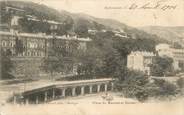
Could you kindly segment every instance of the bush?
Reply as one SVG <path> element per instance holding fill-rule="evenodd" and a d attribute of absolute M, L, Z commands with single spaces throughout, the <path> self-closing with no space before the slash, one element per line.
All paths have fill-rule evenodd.
<path fill-rule="evenodd" d="M 147 100 L 148 96 L 149 96 L 148 93 L 148 88 L 146 87 L 149 82 L 148 77 L 144 76 L 145 75 L 141 72 L 137 71 L 127 70 L 128 71 L 123 74 L 124 78 L 120 78 L 118 79 L 122 81 L 119 81 L 119 82 L 116 88 L 117 88 L 122 91 L 125 97 L 131 97 L 135 98 L 140 101 L 144 101 Z"/>
<path fill-rule="evenodd" d="M 169 57 L 155 57 L 154 62 L 151 66 L 151 74 L 154 76 L 167 76 L 165 75 L 170 76 L 176 75 L 175 74 L 175 72 L 173 70 L 173 66 L 172 62 L 173 64 L 173 59 Z"/>
<path fill-rule="evenodd" d="M 148 78 L 143 73 L 136 71 L 128 70 L 120 77 L 119 78 L 119 82 L 118 80 L 116 84 L 116 88 L 118 91 L 122 91 L 122 92 L 125 97 L 134 98 L 135 98 L 141 102 L 145 101 L 150 97 L 155 97 L 167 99 L 171 99 L 169 98 L 177 95 L 179 91 L 176 85 L 167 81 L 166 81 L 163 79 L 154 79 L 154 82 L 150 82 Z M 179 79 L 181 80 L 178 80 L 178 85 L 179 83 L 180 87 L 183 87 L 183 79 Z"/>
<path fill-rule="evenodd" d="M 155 96 L 175 96 L 177 93 L 177 86 L 167 81 L 159 79 L 157 79 L 156 78 L 155 83 L 158 88 L 157 92 L 158 91 L 156 94 L 158 94 Z"/>
<path fill-rule="evenodd" d="M 142 102 L 148 99 L 149 95 L 147 90 L 139 90 L 139 91 L 135 93 L 135 95 L 136 99 Z"/>
<path fill-rule="evenodd" d="M 184 78 L 179 78 L 176 83 L 178 83 L 176 84 L 180 87 L 178 88 L 184 88 Z"/>
<path fill-rule="evenodd" d="M 127 97 L 136 98 L 137 100 L 142 102 L 148 99 L 149 95 L 149 91 L 148 88 L 144 87 L 136 86 L 137 85 L 133 86 L 125 86 L 122 88 L 122 92 L 125 97 Z"/>

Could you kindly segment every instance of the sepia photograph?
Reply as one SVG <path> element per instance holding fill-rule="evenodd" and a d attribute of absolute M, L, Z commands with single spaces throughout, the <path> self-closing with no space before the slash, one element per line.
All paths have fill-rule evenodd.
<path fill-rule="evenodd" d="M 0 115 L 184 115 L 184 0 L 83 0 L 0 0 Z"/>

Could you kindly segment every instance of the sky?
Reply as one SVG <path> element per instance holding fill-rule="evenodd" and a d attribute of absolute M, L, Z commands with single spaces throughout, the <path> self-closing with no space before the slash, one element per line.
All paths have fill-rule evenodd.
<path fill-rule="evenodd" d="M 84 13 L 95 17 L 102 18 L 108 18 L 117 20 L 126 24 L 130 26 L 136 27 L 139 26 L 184 26 L 184 0 L 28 0 L 33 2 L 46 5 L 55 9 L 60 10 L 58 11 L 65 10 L 74 13 Z M 161 9 L 163 8 L 168 8 L 165 10 Z M 146 6 L 148 8 L 144 9 Z M 134 9 L 133 7 L 130 6 L 134 6 Z"/>

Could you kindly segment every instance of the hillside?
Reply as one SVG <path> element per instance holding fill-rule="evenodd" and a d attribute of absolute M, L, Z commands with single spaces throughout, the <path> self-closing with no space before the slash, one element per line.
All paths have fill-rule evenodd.
<path fill-rule="evenodd" d="M 154 35 L 148 34 L 146 32 L 138 30 L 135 28 L 130 27 L 125 24 L 122 23 L 115 20 L 109 19 L 105 19 L 97 18 L 84 14 L 76 14 L 70 13 L 66 11 L 62 11 L 60 12 L 52 8 L 50 8 L 44 5 L 38 4 L 31 2 L 26 2 L 11 1 L 7 2 L 7 5 L 16 7 L 24 9 L 28 15 L 32 15 L 37 17 L 40 19 L 54 20 L 59 22 L 63 22 L 69 24 L 70 27 L 67 28 L 71 31 L 74 31 L 78 29 L 81 25 L 86 27 L 88 29 L 94 29 L 99 30 L 103 29 L 110 30 L 114 30 L 121 29 L 135 38 L 140 38 L 153 39 L 157 41 L 163 41 L 162 38 L 159 37 Z M 4 7 L 3 2 L 1 2 L 1 7 Z"/>
<path fill-rule="evenodd" d="M 2 2 L 0 3 L 1 24 L 10 23 L 12 18 L 10 17 L 15 14 L 2 9 L 8 8 L 4 6 L 9 6 L 15 9 L 21 10 L 25 13 L 17 14 L 20 19 L 17 25 L 20 32 L 35 33 L 35 34 L 39 33 L 52 34 L 53 30 L 51 30 L 51 25 L 54 25 L 47 22 L 53 22 L 60 27 L 54 30 L 54 34 L 61 36 L 64 35 L 76 35 L 84 38 L 88 37 L 93 40 L 87 45 L 87 52 L 78 52 L 73 54 L 72 57 L 73 61 L 82 62 L 81 70 L 86 72 L 87 75 L 100 76 L 118 76 L 122 74 L 126 67 L 127 63 L 127 56 L 130 52 L 140 50 L 138 51 L 142 51 L 155 52 L 155 45 L 162 42 L 168 42 L 162 38 L 157 36 L 158 35 L 149 34 L 141 30 L 134 28 L 122 23 L 115 20 L 109 19 L 103 19 L 94 17 L 84 14 L 75 14 L 65 11 L 58 11 L 54 9 L 44 5 L 38 4 L 31 2 L 26 2 L 8 1 L 6 4 Z M 89 30 L 94 30 L 91 34 Z M 65 55 L 66 51 L 62 54 Z M 59 57 L 58 57 L 60 59 L 64 59 Z"/>
<path fill-rule="evenodd" d="M 138 28 L 148 33 L 157 35 L 158 36 L 163 38 L 168 41 L 172 42 L 176 42 L 181 44 L 182 46 L 184 43 L 184 26 L 170 27 L 153 26 L 148 26 L 146 27 L 142 27 Z"/>

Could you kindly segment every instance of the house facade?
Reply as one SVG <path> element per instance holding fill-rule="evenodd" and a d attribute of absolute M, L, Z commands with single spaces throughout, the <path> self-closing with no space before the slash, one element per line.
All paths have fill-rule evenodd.
<path fill-rule="evenodd" d="M 127 57 L 127 66 L 129 69 L 141 71 L 148 75 L 150 75 L 150 66 L 153 62 L 153 57 L 154 59 L 155 54 L 151 52 L 141 51 L 133 51 L 135 52 L 131 52 Z"/>
<path fill-rule="evenodd" d="M 39 35 L 27 33 L 19 33 L 15 35 L 15 34 L 8 32 L 2 32 L 1 30 L 0 34 L 1 44 L 1 51 L 6 52 L 8 52 L 10 56 L 11 54 L 11 59 L 14 60 L 15 67 L 14 74 L 15 74 L 19 75 L 24 73 L 29 70 L 24 70 L 31 67 L 31 69 L 36 69 L 33 73 L 37 73 L 41 70 L 37 69 L 41 66 L 41 61 L 42 59 L 51 55 L 51 50 L 54 48 L 52 47 L 57 48 L 57 51 L 60 51 L 61 55 L 67 60 L 70 60 L 71 56 L 72 58 L 73 53 L 80 52 L 85 52 L 87 48 L 87 44 L 92 40 L 88 38 L 78 38 L 74 36 L 55 36 Z M 71 68 L 70 72 L 67 73 L 69 73 L 73 71 L 72 69 L 74 64 L 72 65 L 70 64 L 71 67 L 65 67 L 67 68 Z M 70 62 L 71 61 L 67 61 L 69 65 Z M 65 70 L 68 71 L 70 70 Z"/>
<path fill-rule="evenodd" d="M 179 49 L 173 48 L 168 44 L 159 44 L 156 46 L 156 50 L 159 56 L 164 57 L 162 56 L 167 56 L 173 59 L 173 66 L 175 70 L 179 70 L 184 69 L 184 48 Z"/>

